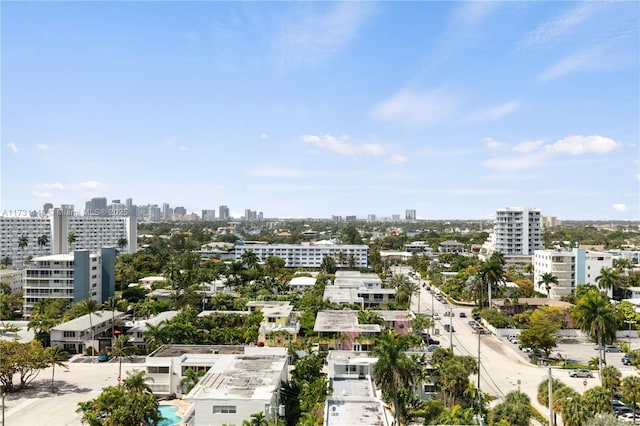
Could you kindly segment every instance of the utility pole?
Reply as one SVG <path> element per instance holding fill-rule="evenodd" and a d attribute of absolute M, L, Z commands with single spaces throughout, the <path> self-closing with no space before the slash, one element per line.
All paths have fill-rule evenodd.
<path fill-rule="evenodd" d="M 631 351 L 631 325 L 637 323 L 637 321 L 633 320 L 625 320 L 624 322 L 628 324 L 629 324 L 629 329 L 628 334 L 629 344 L 628 342 L 629 347 L 629 351 Z"/>
<path fill-rule="evenodd" d="M 450 321 L 449 335 L 450 345 L 450 349 L 453 353 L 453 342 L 452 340 L 453 326 L 452 324 L 453 312 L 451 308 L 449 309 L 450 317 L 449 315 Z"/>
<path fill-rule="evenodd" d="M 434 306 L 434 297 L 433 290 L 431 287 L 431 291 L 432 307 L 431 313 L 432 319 L 432 336 L 435 332 L 435 320 L 434 315 L 435 317 Z"/>
<path fill-rule="evenodd" d="M 478 352 L 477 356 L 478 372 L 477 390 L 478 404 L 478 420 L 482 419 L 482 399 L 480 383 L 481 371 L 481 357 L 480 359 L 481 350 L 480 346 L 481 340 L 481 333 L 477 330 L 478 338 Z M 479 424 L 483 424 L 480 421 Z"/>
<path fill-rule="evenodd" d="M 549 365 L 548 372 L 548 394 L 549 416 L 549 425 L 551 426 L 555 426 L 554 416 L 553 405 L 553 400 L 552 396 L 553 392 L 552 383 L 552 375 L 551 368 Z"/>

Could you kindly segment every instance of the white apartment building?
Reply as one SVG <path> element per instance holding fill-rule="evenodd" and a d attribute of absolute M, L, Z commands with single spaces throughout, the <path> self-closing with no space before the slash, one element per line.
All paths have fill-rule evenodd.
<path fill-rule="evenodd" d="M 539 250 L 543 249 L 542 234 L 543 233 L 540 210 L 520 207 L 510 207 L 496 210 L 496 218 L 494 230 L 495 236 L 495 244 L 494 251 L 500 251 L 504 256 L 513 255 L 533 255 L 535 250 Z"/>
<path fill-rule="evenodd" d="M 20 268 L 28 257 L 32 257 L 68 253 L 75 250 L 85 250 L 96 251 L 104 247 L 115 247 L 122 253 L 135 253 L 137 249 L 137 223 L 135 217 L 123 216 L 115 216 L 75 215 L 73 211 L 56 208 L 46 215 L 33 217 L 21 216 L 0 216 L 0 258 L 10 257 L 14 266 Z M 45 234 L 49 242 L 43 246 L 38 243 L 39 238 Z M 20 242 L 22 237 L 26 237 L 27 246 L 20 248 Z M 75 242 L 69 243 L 69 234 L 75 235 Z M 125 246 L 118 245 L 126 240 Z"/>
<path fill-rule="evenodd" d="M 51 346 L 58 346 L 70 353 L 83 353 L 85 349 L 93 347 L 98 352 L 111 345 L 111 332 L 113 321 L 119 319 L 125 315 L 123 312 L 115 311 L 116 312 L 102 310 L 91 314 L 87 314 L 54 327 L 50 331 Z"/>
<path fill-rule="evenodd" d="M 546 273 L 550 273 L 558 279 L 558 285 L 553 285 L 549 293 L 551 299 L 559 299 L 563 296 L 569 295 L 574 291 L 576 286 L 582 284 L 598 285 L 597 278 L 603 268 L 611 268 L 613 263 L 613 256 L 609 253 L 592 251 L 579 248 L 575 248 L 571 251 L 549 250 L 536 250 L 534 254 L 534 289 L 540 293 L 547 294 L 546 290 L 540 283 L 542 276 Z M 606 289 L 608 295 L 612 296 L 612 289 Z"/>
<path fill-rule="evenodd" d="M 97 253 L 89 253 L 89 251 L 78 251 L 68 254 L 61 254 L 37 257 L 33 259 L 33 263 L 28 265 L 25 272 L 23 288 L 24 295 L 23 316 L 29 318 L 36 303 L 39 299 L 57 298 L 66 299 L 72 302 L 77 302 L 87 299 L 92 299 L 101 304 L 115 293 L 115 248 L 105 248 Z"/>
<path fill-rule="evenodd" d="M 339 260 L 343 255 L 347 263 L 352 256 L 355 263 L 355 268 L 367 268 L 369 247 L 365 245 L 316 244 L 307 243 L 297 244 L 265 244 L 253 242 L 244 242 L 236 244 L 235 251 L 235 256 L 237 261 L 241 261 L 243 253 L 250 250 L 256 254 L 260 261 L 264 261 L 271 256 L 276 256 L 282 258 L 285 262 L 285 267 L 296 268 L 300 267 L 311 268 L 319 268 L 325 256 L 335 259 L 337 264 L 341 264 Z"/>
<path fill-rule="evenodd" d="M 6 269 L 0 269 L 0 282 L 8 285 L 11 289 L 11 293 L 22 291 L 23 287 L 24 277 L 24 270 Z"/>

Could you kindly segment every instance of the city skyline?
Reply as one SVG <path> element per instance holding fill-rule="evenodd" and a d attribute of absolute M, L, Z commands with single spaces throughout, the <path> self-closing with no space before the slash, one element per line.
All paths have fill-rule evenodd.
<path fill-rule="evenodd" d="M 417 219 L 490 219 L 499 207 L 526 206 L 563 220 L 638 220 L 640 216 L 640 44 L 640 5 L 636 2 L 487 2 L 361 3 L 305 2 L 301 3 L 155 2 L 11 2 L 2 4 L 2 51 L 1 210 L 41 210 L 43 203 L 74 204 L 80 210 L 91 197 L 133 198 L 136 205 L 169 203 L 195 213 L 228 205 L 232 217 L 241 216 L 246 208 L 264 212 L 264 217 L 321 218 L 347 215 L 389 217 L 415 209 Z"/>

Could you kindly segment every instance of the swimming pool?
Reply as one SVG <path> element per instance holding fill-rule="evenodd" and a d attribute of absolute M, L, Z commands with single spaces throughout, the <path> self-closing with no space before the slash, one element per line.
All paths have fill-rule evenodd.
<path fill-rule="evenodd" d="M 161 416 L 164 417 L 156 426 L 170 426 L 180 422 L 183 420 L 177 415 L 178 407 L 171 405 L 159 405 L 158 410 Z"/>

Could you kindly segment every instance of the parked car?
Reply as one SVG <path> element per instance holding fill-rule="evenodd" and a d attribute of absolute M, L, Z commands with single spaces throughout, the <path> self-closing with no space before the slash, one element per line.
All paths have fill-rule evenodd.
<path fill-rule="evenodd" d="M 471 321 L 468 321 L 468 325 L 472 327 L 475 327 L 476 323 L 477 322 L 473 320 L 469 320 Z"/>
<path fill-rule="evenodd" d="M 97 360 L 98 358 L 98 362 L 107 362 L 109 360 L 109 356 L 106 354 L 99 354 Z"/>
<path fill-rule="evenodd" d="M 429 345 L 426 350 L 427 352 L 431 352 L 435 351 L 435 350 L 440 348 L 440 346 L 438 345 L 432 344 L 434 345 Z"/>
<path fill-rule="evenodd" d="M 440 317 L 438 313 L 434 313 L 433 315 L 433 319 L 436 320 L 440 320 Z"/>
<path fill-rule="evenodd" d="M 605 352 L 616 353 L 622 352 L 620 346 L 616 345 L 606 345 L 605 348 Z"/>
<path fill-rule="evenodd" d="M 625 354 L 622 359 L 623 366 L 624 365 L 631 365 L 631 358 L 629 354 Z"/>
<path fill-rule="evenodd" d="M 592 378 L 594 377 L 592 371 L 588 369 L 574 369 L 569 372 L 569 376 L 571 377 Z"/>
<path fill-rule="evenodd" d="M 452 316 L 452 312 L 450 311 L 445 311 L 444 316 L 447 317 Z"/>

